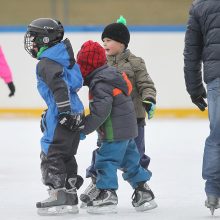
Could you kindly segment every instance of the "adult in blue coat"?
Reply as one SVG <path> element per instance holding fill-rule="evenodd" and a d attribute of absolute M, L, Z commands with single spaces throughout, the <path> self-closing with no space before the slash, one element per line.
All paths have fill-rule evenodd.
<path fill-rule="evenodd" d="M 214 0 L 195 0 L 193 3 L 189 13 L 189 18 L 185 38 L 184 61 L 185 67 L 184 65 L 185 81 L 187 90 L 191 97 L 193 103 L 197 105 L 200 110 L 204 111 L 207 106 L 205 101 L 206 95 L 208 102 L 208 108 L 210 124 L 210 133 L 206 140 L 203 161 L 203 178 L 206 180 L 205 191 L 207 195 L 206 206 L 211 209 L 212 215 L 215 209 L 220 207 L 220 127 L 220 1 Z M 206 90 L 203 84 L 203 79 L 207 87 L 207 95 Z M 202 63 L 203 65 L 203 77 L 202 74 Z"/>

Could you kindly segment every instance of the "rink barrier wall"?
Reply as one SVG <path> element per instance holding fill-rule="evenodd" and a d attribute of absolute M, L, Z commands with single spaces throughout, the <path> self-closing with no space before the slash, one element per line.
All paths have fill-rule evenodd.
<path fill-rule="evenodd" d="M 129 47 L 135 54 L 142 57 L 146 62 L 147 68 L 156 85 L 158 91 L 157 100 L 157 108 L 155 118 L 185 118 L 190 117 L 203 118 L 207 118 L 207 111 L 203 112 L 199 111 L 192 103 L 185 89 L 183 77 L 183 60 L 184 34 L 186 29 L 186 25 L 173 25 L 145 26 L 142 25 L 138 26 L 127 26 L 131 32 L 131 40 Z M 1 79 L 0 84 L 2 92 L 0 96 L 0 117 L 40 117 L 42 111 L 45 105 L 37 92 L 35 85 L 36 81 L 34 73 L 36 64 L 25 52 L 22 44 L 23 40 L 23 36 L 26 30 L 26 26 L 0 26 L 0 40 L 7 59 L 12 70 L 14 80 L 16 87 L 16 92 L 15 96 L 9 99 L 7 96 L 8 91 Z M 73 45 L 74 51 L 78 51 L 83 41 L 90 39 L 100 42 L 100 34 L 105 26 L 99 25 L 97 26 L 65 26 L 65 30 Z M 87 91 L 83 88 L 80 96 L 86 109 L 88 108 L 87 95 Z M 15 56 L 14 48 L 17 44 L 18 49 Z M 171 84 L 165 84 L 166 80 Z"/>
<path fill-rule="evenodd" d="M 156 109 L 156 110 L 154 118 L 204 118 L 204 119 L 208 117 L 208 113 L 207 110 L 203 112 L 197 109 Z M 3 109 L 0 109 L 0 117 L 11 117 L 26 118 L 30 118 L 34 117 L 35 118 L 39 118 L 44 110 L 44 109 L 41 108 L 37 109 L 18 109 L 7 108 Z M 89 110 L 87 107 L 85 110 L 85 111 L 86 116 L 89 112 Z"/>

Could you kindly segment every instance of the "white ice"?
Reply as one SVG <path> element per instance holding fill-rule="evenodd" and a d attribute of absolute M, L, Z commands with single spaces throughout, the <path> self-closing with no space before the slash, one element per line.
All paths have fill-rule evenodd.
<path fill-rule="evenodd" d="M 30 120 L 2 119 L 0 123 L 1 144 L 0 151 L 0 220 L 28 220 L 47 219 L 51 220 L 64 219 L 92 220 L 99 219 L 106 220 L 111 219 L 118 220 L 124 219 L 129 220 L 133 219 L 138 220 L 193 220 L 212 219 L 209 210 L 204 207 L 205 194 L 204 191 L 204 182 L 201 176 L 202 158 L 205 139 L 209 132 L 209 125 L 208 120 L 197 120 L 189 119 L 185 120 L 163 119 L 151 120 L 146 127 L 146 152 L 151 158 L 150 170 L 154 173 L 149 184 L 155 194 L 158 205 L 157 209 L 142 213 L 136 213 L 131 204 L 131 198 L 133 191 L 128 183 L 124 182 L 121 177 L 121 171 L 118 172 L 120 186 L 118 192 L 119 201 L 118 208 L 118 214 L 107 215 L 103 216 L 91 215 L 84 210 L 80 210 L 79 214 L 62 216 L 48 217 L 41 217 L 37 215 L 35 205 L 36 201 L 44 200 L 47 196 L 46 187 L 41 183 L 40 162 L 39 156 L 40 152 L 40 146 L 39 142 L 41 135 L 39 127 L 39 120 Z M 80 143 L 77 156 L 79 167 L 79 174 L 85 177 L 85 169 L 89 165 L 92 151 L 96 145 L 96 135 L 92 134 Z M 79 195 L 89 183 L 89 179 L 85 179 L 84 185 L 79 191 Z M 220 218 L 220 210 L 216 210 L 214 218 Z"/>

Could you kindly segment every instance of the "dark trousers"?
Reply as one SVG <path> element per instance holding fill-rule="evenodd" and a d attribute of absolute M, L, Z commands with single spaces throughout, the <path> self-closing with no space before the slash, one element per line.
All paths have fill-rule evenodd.
<path fill-rule="evenodd" d="M 145 126 L 142 125 L 138 125 L 138 135 L 134 140 L 137 146 L 140 156 L 140 164 L 144 169 L 148 170 L 149 162 L 150 164 L 150 157 L 145 154 L 145 139 L 144 135 L 145 131 Z M 98 148 L 93 151 L 93 152 L 91 164 L 86 170 L 86 176 L 87 178 L 92 177 L 96 177 L 95 162 L 96 153 L 99 148 Z"/>
<path fill-rule="evenodd" d="M 134 139 L 137 146 L 138 150 L 140 154 L 140 164 L 144 169 L 148 169 L 148 168 L 150 161 L 150 157 L 145 154 L 145 127 L 143 126 L 138 126 L 138 136 Z"/>
<path fill-rule="evenodd" d="M 70 187 L 68 181 L 69 178 L 77 177 L 77 173 L 78 167 L 75 157 L 78 148 L 79 142 L 79 132 L 74 132 L 67 129 L 58 124 L 55 129 L 53 139 L 50 143 L 47 153 L 41 151 L 41 165 L 42 179 L 44 184 L 53 187 L 53 188 Z"/>

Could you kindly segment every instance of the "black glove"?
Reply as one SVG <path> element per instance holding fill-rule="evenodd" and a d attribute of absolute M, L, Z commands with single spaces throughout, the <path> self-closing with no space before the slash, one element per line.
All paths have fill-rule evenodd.
<path fill-rule="evenodd" d="M 13 83 L 14 82 L 11 82 L 7 84 L 9 88 L 10 92 L 9 97 L 13 96 L 15 92 L 15 87 Z"/>
<path fill-rule="evenodd" d="M 198 106 L 198 108 L 202 111 L 204 111 L 207 106 L 207 104 L 205 100 L 204 100 L 207 96 L 206 97 L 206 93 L 205 91 L 202 95 L 198 96 L 191 96 L 191 99 L 194 104 Z"/>
<path fill-rule="evenodd" d="M 76 114 L 69 112 L 63 112 L 59 114 L 59 123 L 63 126 L 69 129 L 70 130 L 75 131 L 80 130 L 84 128 L 83 122 L 84 116 L 82 114 L 74 113 Z"/>

